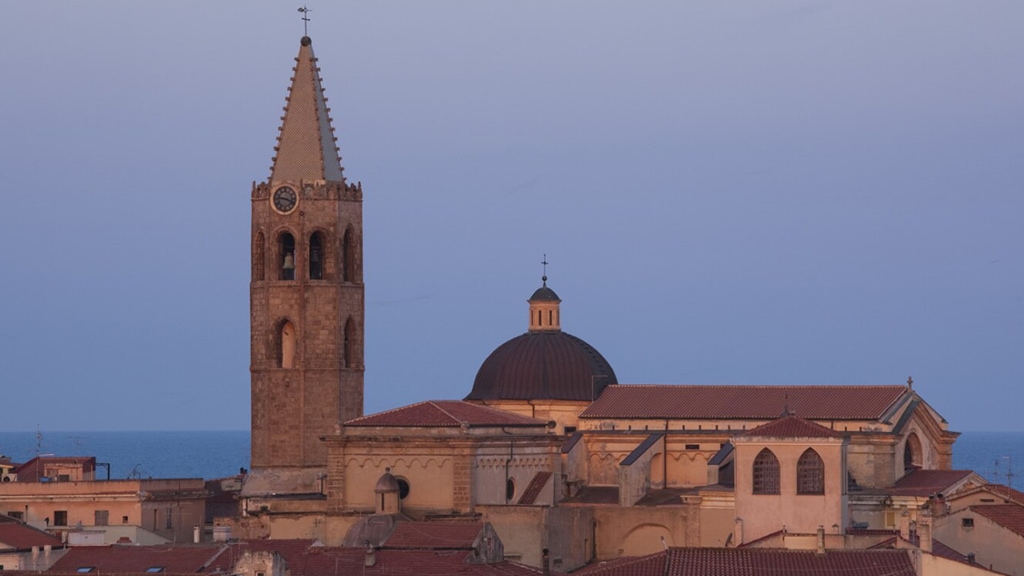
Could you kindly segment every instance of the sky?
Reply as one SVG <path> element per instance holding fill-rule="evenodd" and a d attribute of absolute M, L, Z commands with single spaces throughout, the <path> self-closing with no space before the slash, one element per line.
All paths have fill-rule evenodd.
<path fill-rule="evenodd" d="M 903 384 L 906 380 L 958 430 L 1024 430 L 1024 73 L 1024 4 L 1017 0 L 854 2 L 787 0 L 761 2 L 441 1 L 312 2 L 309 25 L 348 179 L 364 184 L 367 414 L 426 399 L 456 399 L 468 393 L 481 362 L 502 342 L 527 331 L 527 298 L 539 285 L 545 254 L 550 285 L 562 298 L 562 329 L 588 341 L 607 357 L 622 384 Z M 303 31 L 297 4 L 270 2 L 33 2 L 0 4 L 0 302 L 1 430 L 217 430 L 249 428 L 249 207 L 252 181 L 266 181 L 289 78 Z"/>

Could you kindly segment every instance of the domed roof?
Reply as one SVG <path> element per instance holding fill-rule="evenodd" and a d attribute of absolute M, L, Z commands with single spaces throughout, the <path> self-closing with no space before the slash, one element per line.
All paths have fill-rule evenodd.
<path fill-rule="evenodd" d="M 473 388 L 465 400 L 523 399 L 594 400 L 606 386 L 618 383 L 615 374 L 607 360 L 594 348 L 582 339 L 558 330 L 554 331 L 531 331 L 509 340 L 492 352 L 479 369 Z"/>
<path fill-rule="evenodd" d="M 553 290 L 545 285 L 547 278 L 545 275 L 543 278 L 544 281 L 542 286 L 535 291 L 528 301 L 530 302 L 545 301 L 549 301 L 560 302 L 561 300 Z"/>
<path fill-rule="evenodd" d="M 377 481 L 374 491 L 379 494 L 384 493 L 395 493 L 400 492 L 400 487 L 396 477 L 389 472 L 385 472 Z"/>

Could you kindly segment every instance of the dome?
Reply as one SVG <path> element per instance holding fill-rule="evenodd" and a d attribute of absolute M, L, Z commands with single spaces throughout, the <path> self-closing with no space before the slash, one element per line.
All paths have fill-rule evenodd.
<path fill-rule="evenodd" d="M 540 288 L 537 289 L 530 298 L 528 302 L 548 301 L 559 302 L 561 301 L 555 292 L 545 284 Z"/>
<path fill-rule="evenodd" d="M 400 487 L 396 477 L 389 472 L 385 472 L 378 480 L 374 490 L 376 494 L 391 493 L 396 493 L 400 492 Z"/>
<path fill-rule="evenodd" d="M 531 331 L 507 341 L 492 352 L 479 368 L 472 390 L 465 400 L 530 399 L 543 399 L 589 401 L 595 399 L 606 386 L 618 383 L 615 374 L 607 360 L 594 348 L 582 339 L 558 330 L 554 331 Z"/>

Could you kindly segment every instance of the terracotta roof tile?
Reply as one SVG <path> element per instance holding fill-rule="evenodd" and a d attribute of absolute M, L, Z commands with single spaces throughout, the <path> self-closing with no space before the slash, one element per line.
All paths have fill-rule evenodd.
<path fill-rule="evenodd" d="M 484 524 L 480 522 L 429 522 L 403 521 L 396 523 L 395 528 L 384 543 L 382 548 L 391 549 L 448 549 L 469 550 L 473 548 L 474 542 L 484 528 Z"/>
<path fill-rule="evenodd" d="M 1000 505 L 985 505 L 971 506 L 969 509 L 973 512 L 985 517 L 995 523 L 1021 536 L 1024 536 L 1024 507 L 1016 504 L 1002 504 Z"/>
<path fill-rule="evenodd" d="M 842 438 L 843 434 L 796 416 L 788 415 L 780 418 L 741 434 L 740 437 L 802 438 Z"/>
<path fill-rule="evenodd" d="M 195 545 L 197 546 L 115 546 L 73 547 L 50 568 L 54 572 L 74 572 L 83 567 L 94 567 L 96 573 L 143 573 L 150 568 L 163 567 L 163 572 L 178 573 L 197 572 L 216 556 L 225 550 L 226 546 Z"/>
<path fill-rule="evenodd" d="M 909 390 L 904 386 L 763 386 L 741 385 L 616 385 L 607 387 L 596 401 L 581 414 L 580 418 L 695 419 L 775 419 L 788 406 L 797 415 L 805 419 L 824 420 L 877 420 Z"/>
<path fill-rule="evenodd" d="M 450 400 L 426 401 L 347 421 L 344 426 L 357 427 L 458 427 L 464 425 L 471 427 L 490 426 L 527 426 L 546 427 L 546 422 L 531 418 L 464 401 Z"/>
<path fill-rule="evenodd" d="M 64 546 L 61 541 L 48 533 L 17 522 L 2 522 L 0 526 L 0 549 L 11 548 L 20 550 L 27 549 L 37 546 L 41 548 L 47 545 L 57 548 Z"/>
<path fill-rule="evenodd" d="M 894 486 L 886 490 L 889 494 L 899 496 L 914 496 L 925 497 L 945 492 L 974 473 L 969 470 L 927 470 L 915 469 L 898 480 Z"/>
<path fill-rule="evenodd" d="M 536 473 L 522 494 L 518 502 L 519 505 L 530 505 L 534 504 L 536 500 L 552 475 L 550 471 L 541 471 Z"/>
<path fill-rule="evenodd" d="M 586 568 L 575 573 L 584 576 L 789 576 L 796 574 L 812 574 L 816 576 L 914 576 L 916 572 L 909 554 L 903 550 L 837 550 L 818 555 L 815 551 L 799 550 L 728 548 L 672 548 L 667 551 L 633 559 L 622 559 Z"/>

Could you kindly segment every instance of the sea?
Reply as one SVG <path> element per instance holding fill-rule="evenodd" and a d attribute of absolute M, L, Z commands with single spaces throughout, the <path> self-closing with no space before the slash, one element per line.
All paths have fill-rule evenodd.
<path fill-rule="evenodd" d="M 98 462 L 109 463 L 111 479 L 142 478 L 199 478 L 212 479 L 230 476 L 249 466 L 250 431 L 96 432 L 43 432 L 0 432 L 0 454 L 8 456 L 15 462 L 24 462 L 38 455 L 81 456 L 95 456 Z M 954 446 L 954 469 L 973 470 L 991 481 L 1024 490 L 1024 432 L 963 432 Z M 97 468 L 97 478 L 106 478 L 106 466 Z"/>

